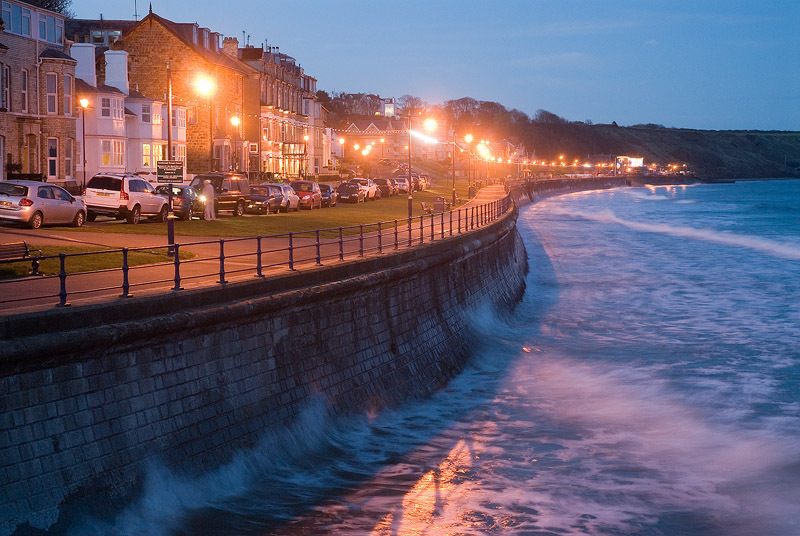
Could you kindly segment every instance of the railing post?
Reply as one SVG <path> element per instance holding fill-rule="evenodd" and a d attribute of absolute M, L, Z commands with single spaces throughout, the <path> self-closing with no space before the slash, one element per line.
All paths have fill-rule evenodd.
<path fill-rule="evenodd" d="M 394 249 L 399 249 L 398 234 L 398 221 L 396 218 L 394 221 Z"/>
<path fill-rule="evenodd" d="M 425 215 L 424 214 L 420 216 L 419 221 L 419 226 L 420 244 L 424 244 L 424 219 Z"/>
<path fill-rule="evenodd" d="M 262 246 L 261 241 L 262 237 L 260 235 L 256 237 L 257 239 L 257 253 L 256 251 L 257 259 L 257 268 L 256 266 L 257 272 L 256 276 L 261 278 L 265 277 L 263 273 L 262 258 Z"/>
<path fill-rule="evenodd" d="M 344 260 L 343 239 L 343 231 L 342 227 L 339 227 L 339 257 L 340 261 Z"/>
<path fill-rule="evenodd" d="M 181 286 L 180 265 L 179 244 L 174 244 L 173 246 L 174 256 L 173 260 L 174 266 L 174 285 L 172 290 L 175 291 L 184 290 Z"/>
<path fill-rule="evenodd" d="M 449 232 L 450 236 L 453 236 L 453 210 L 449 211 Z"/>
<path fill-rule="evenodd" d="M 130 287 L 129 280 L 128 252 L 128 248 L 122 248 L 122 274 L 123 278 L 122 283 L 122 293 L 120 297 L 124 298 L 132 296 L 129 292 Z"/>
<path fill-rule="evenodd" d="M 364 253 L 363 240 L 364 240 L 363 231 L 363 224 L 359 224 L 359 257 L 363 257 Z"/>
<path fill-rule="evenodd" d="M 381 222 L 378 222 L 377 227 L 378 225 L 378 252 L 382 254 L 382 226 Z"/>
<path fill-rule="evenodd" d="M 59 256 L 60 262 L 60 270 L 59 274 L 60 282 L 60 289 L 59 296 L 60 300 L 58 306 L 62 307 L 66 307 L 70 305 L 67 301 L 66 281 L 67 275 L 65 265 L 66 254 L 60 252 Z"/>
<path fill-rule="evenodd" d="M 444 212 L 441 213 L 440 221 L 441 219 L 440 226 L 440 231 L 441 239 L 444 239 L 445 235 L 444 224 Z"/>
<path fill-rule="evenodd" d="M 289 240 L 289 270 L 294 270 L 293 241 L 293 234 L 291 231 L 288 236 Z"/>
<path fill-rule="evenodd" d="M 431 241 L 435 241 L 435 228 L 434 223 L 435 217 L 432 213 L 431 216 L 430 220 L 431 224 L 430 228 L 431 236 Z"/>
<path fill-rule="evenodd" d="M 462 209 L 460 208 L 459 207 L 457 216 L 458 226 L 458 234 L 461 234 L 461 213 Z"/>
<path fill-rule="evenodd" d="M 321 251 L 320 236 L 320 232 L 317 228 L 316 233 L 316 263 L 319 267 L 320 266 L 322 265 L 321 260 Z"/>
<path fill-rule="evenodd" d="M 410 216 L 408 219 L 408 247 L 411 247 L 412 243 L 412 219 Z"/>
<path fill-rule="evenodd" d="M 224 244 L 225 240 L 220 238 L 219 243 L 220 247 L 219 252 L 220 250 L 219 258 L 220 262 L 219 277 L 218 283 L 223 284 L 228 283 L 225 279 L 225 268 L 224 263 L 225 259 L 224 250 Z"/>

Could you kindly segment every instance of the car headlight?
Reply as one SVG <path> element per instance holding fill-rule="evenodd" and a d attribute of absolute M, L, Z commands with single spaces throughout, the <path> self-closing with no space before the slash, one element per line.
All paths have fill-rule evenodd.
<path fill-rule="evenodd" d="M 199 198 L 200 201 L 204 203 L 206 202 L 206 197 L 204 195 L 200 195 Z"/>

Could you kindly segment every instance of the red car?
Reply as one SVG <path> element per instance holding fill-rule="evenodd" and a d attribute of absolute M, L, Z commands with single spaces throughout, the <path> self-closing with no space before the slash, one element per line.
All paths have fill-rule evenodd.
<path fill-rule="evenodd" d="M 313 181 L 299 180 L 294 180 L 290 185 L 300 199 L 299 204 L 299 208 L 308 208 L 309 210 L 322 207 L 322 196 L 319 184 Z"/>

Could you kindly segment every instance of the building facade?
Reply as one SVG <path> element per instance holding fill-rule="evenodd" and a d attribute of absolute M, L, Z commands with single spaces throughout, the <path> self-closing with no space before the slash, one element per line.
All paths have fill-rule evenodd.
<path fill-rule="evenodd" d="M 75 60 L 68 55 L 64 39 L 65 19 L 63 15 L 12 0 L 0 1 L 2 21 L 0 25 L 0 165 L 0 180 L 18 176 L 43 178 L 49 182 L 69 185 L 75 181 L 76 132 L 75 83 Z"/>

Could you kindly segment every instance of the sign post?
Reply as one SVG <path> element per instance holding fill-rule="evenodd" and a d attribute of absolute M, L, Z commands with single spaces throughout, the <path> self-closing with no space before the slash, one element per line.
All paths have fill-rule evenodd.
<path fill-rule="evenodd" d="M 168 201 L 169 213 L 168 211 L 167 222 L 168 256 L 173 256 L 174 248 L 174 220 L 175 218 L 173 210 L 173 194 L 171 184 L 175 183 L 179 184 L 183 183 L 184 175 L 183 162 L 179 160 L 159 160 L 157 163 L 157 181 L 159 184 L 164 183 L 170 184 L 169 190 Z"/>

